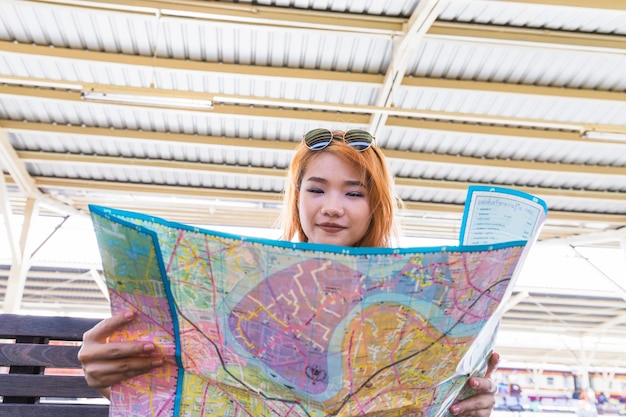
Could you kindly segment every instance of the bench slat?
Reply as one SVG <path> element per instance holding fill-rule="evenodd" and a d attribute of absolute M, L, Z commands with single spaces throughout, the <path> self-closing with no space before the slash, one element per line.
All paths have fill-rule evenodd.
<path fill-rule="evenodd" d="M 84 333 L 98 323 L 99 319 L 83 319 L 79 318 L 27 316 L 11 314 L 0 314 L 0 339 L 13 340 L 17 343 L 0 343 L 0 367 L 9 367 L 10 373 L 0 375 L 0 417 L 63 417 L 67 416 L 94 417 L 108 417 L 110 407 L 106 404 L 82 404 L 72 402 L 78 398 L 102 398 L 100 393 L 88 386 L 83 376 L 67 375 L 49 375 L 41 374 L 45 368 L 80 369 L 81 365 L 76 356 L 81 346 L 61 345 L 49 345 L 48 341 L 81 341 Z M 42 404 L 39 398 L 49 399 Z"/>
<path fill-rule="evenodd" d="M 108 409 L 108 405 L 77 405 L 37 404 L 33 405 L 27 404 L 0 404 L 0 417 L 107 417 L 109 413 Z"/>
<path fill-rule="evenodd" d="M 0 374 L 0 396 L 31 397 L 51 397 L 74 398 L 101 398 L 100 394 L 92 388 L 89 388 L 83 376 L 63 376 L 41 375 L 15 374 Z"/>
<path fill-rule="evenodd" d="M 95 319 L 91 319 L 68 317 L 53 317 L 33 316 L 10 314 L 0 314 L 0 338 L 13 339 L 17 336 L 39 336 L 49 338 L 55 340 L 81 341 L 83 333 L 88 330 L 101 320 Z"/>
<path fill-rule="evenodd" d="M 80 368 L 81 365 L 77 358 L 77 356 L 80 346 L 64 346 L 40 344 L 29 344 L 21 343 L 19 344 L 0 344 L 0 366 L 40 366 L 58 368 Z"/>

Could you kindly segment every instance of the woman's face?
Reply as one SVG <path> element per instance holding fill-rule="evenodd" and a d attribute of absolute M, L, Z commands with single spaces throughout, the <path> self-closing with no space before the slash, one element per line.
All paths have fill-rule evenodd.
<path fill-rule="evenodd" d="M 364 236 L 369 227 L 371 210 L 363 173 L 328 152 L 322 152 L 317 156 L 313 157 L 304 172 L 298 199 L 298 207 L 301 224 L 309 242 L 321 244 L 352 246 Z"/>

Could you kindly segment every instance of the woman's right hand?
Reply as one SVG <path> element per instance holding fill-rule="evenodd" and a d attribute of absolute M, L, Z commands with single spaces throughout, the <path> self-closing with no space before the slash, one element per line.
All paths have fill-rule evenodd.
<path fill-rule="evenodd" d="M 82 364 L 86 381 L 89 386 L 96 389 L 108 398 L 111 386 L 125 380 L 147 372 L 153 368 L 162 366 L 164 362 L 163 356 L 158 352 L 154 343 L 142 341 L 134 342 L 108 342 L 109 337 L 117 330 L 134 320 L 136 315 L 133 311 L 121 314 L 115 315 L 102 321 L 83 334 L 83 344 L 78 354 L 78 359 Z"/>

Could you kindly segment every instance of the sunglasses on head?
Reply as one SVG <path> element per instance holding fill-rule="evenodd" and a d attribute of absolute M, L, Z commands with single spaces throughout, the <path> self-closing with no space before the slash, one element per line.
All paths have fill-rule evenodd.
<path fill-rule="evenodd" d="M 343 140 L 347 144 L 360 152 L 370 148 L 375 138 L 367 131 L 356 129 L 346 131 L 342 138 L 340 135 L 334 135 L 331 130 L 322 128 L 317 128 L 306 133 L 303 137 L 305 145 L 312 150 L 320 150 L 326 148 L 331 143 L 333 139 Z"/>

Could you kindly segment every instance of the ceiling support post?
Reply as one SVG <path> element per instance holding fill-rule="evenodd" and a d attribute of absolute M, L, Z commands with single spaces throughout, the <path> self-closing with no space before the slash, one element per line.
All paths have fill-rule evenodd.
<path fill-rule="evenodd" d="M 0 200 L 2 216 L 9 245 L 11 253 L 12 264 L 21 263 L 21 254 L 18 243 L 12 228 L 12 211 L 9 198 L 9 194 L 4 176 L 4 175 L 0 170 Z"/>
<path fill-rule="evenodd" d="M 31 264 L 31 259 L 29 255 L 29 249 L 31 245 L 32 235 L 30 232 L 33 220 L 38 218 L 39 210 L 39 202 L 35 199 L 29 198 L 26 204 L 19 245 L 20 261 L 12 264 L 9 274 L 4 305 L 4 313 L 19 313 L 24 292 L 27 274 Z"/>
<path fill-rule="evenodd" d="M 424 36 L 431 27 L 439 15 L 444 5 L 448 2 L 437 0 L 422 0 L 415 9 L 404 30 L 403 36 L 394 42 L 393 51 L 391 61 L 388 67 L 383 84 L 379 91 L 376 105 L 379 107 L 392 107 L 396 105 L 394 95 L 402 83 L 410 59 L 414 54 L 415 50 L 419 47 Z M 369 127 L 370 132 L 375 136 L 379 134 L 380 129 L 385 125 L 389 114 L 381 112 L 374 112 L 370 118 Z"/>

